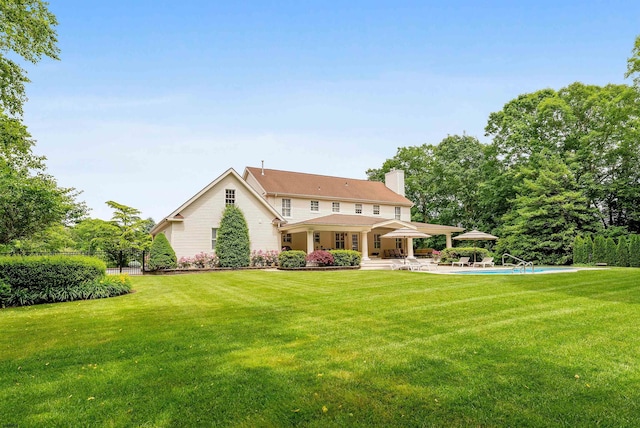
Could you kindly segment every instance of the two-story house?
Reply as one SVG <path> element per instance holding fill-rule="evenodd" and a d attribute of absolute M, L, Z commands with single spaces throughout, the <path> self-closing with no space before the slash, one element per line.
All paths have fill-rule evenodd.
<path fill-rule="evenodd" d="M 385 183 L 362 180 L 251 167 L 247 167 L 241 177 L 234 169 L 229 169 L 157 224 L 151 234 L 165 233 L 178 257 L 194 255 L 201 252 L 212 252 L 215 247 L 217 232 L 224 207 L 228 204 L 235 204 L 242 210 L 248 225 L 252 250 L 278 250 L 284 247 L 309 252 L 318 249 L 351 249 L 360 251 L 365 259 L 382 255 L 385 249 L 401 248 L 409 257 L 413 257 L 413 246 L 411 240 L 381 238 L 384 234 L 399 228 L 409 228 L 432 235 L 442 234 L 447 236 L 447 246 L 451 247 L 451 233 L 464 230 L 456 227 L 411 222 L 410 210 L 413 203 L 404 196 L 404 171 L 390 171 L 385 178 Z"/>

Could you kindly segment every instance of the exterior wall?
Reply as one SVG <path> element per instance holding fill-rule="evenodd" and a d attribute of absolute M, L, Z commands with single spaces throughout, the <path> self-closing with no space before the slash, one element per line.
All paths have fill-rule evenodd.
<path fill-rule="evenodd" d="M 225 189 L 235 189 L 236 205 L 243 211 L 249 230 L 249 236 L 252 250 L 280 250 L 280 235 L 276 227 L 272 224 L 273 214 L 232 175 L 227 175 L 219 183 L 193 202 L 180 213 L 185 219 L 181 222 L 174 222 L 162 232 L 168 231 L 167 236 L 178 258 L 185 256 L 190 257 L 201 252 L 212 253 L 211 229 L 219 227 L 225 203 Z"/>
<path fill-rule="evenodd" d="M 373 215 L 373 203 L 361 203 L 362 207 L 362 214 L 356 214 L 355 210 L 356 202 L 348 201 L 342 201 L 338 199 L 331 200 L 313 199 L 307 199 L 288 197 L 276 197 L 269 195 L 267 200 L 276 210 L 282 214 L 282 199 L 291 199 L 291 215 L 284 218 L 290 223 L 294 223 L 306 220 L 333 214 L 358 215 L 378 217 L 382 219 L 395 219 L 395 205 L 376 204 L 380 206 L 380 215 Z M 410 207 L 405 206 L 401 206 L 401 216 L 400 220 L 407 221 L 411 221 Z M 310 200 L 318 200 L 319 204 L 319 212 L 311 211 Z M 340 202 L 340 211 L 336 213 L 332 211 L 332 202 Z"/>

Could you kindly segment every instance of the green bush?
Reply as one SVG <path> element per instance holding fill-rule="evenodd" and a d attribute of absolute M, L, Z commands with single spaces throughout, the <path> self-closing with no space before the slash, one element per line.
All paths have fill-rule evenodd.
<path fill-rule="evenodd" d="M 440 254 L 442 263 L 448 263 L 459 260 L 460 257 L 470 257 L 473 262 L 474 259 L 474 254 L 477 261 L 479 261 L 486 257 L 488 257 L 490 253 L 487 249 L 482 248 L 466 247 L 457 247 L 453 248 L 449 248 L 442 250 Z"/>
<path fill-rule="evenodd" d="M 592 263 L 607 263 L 607 253 L 606 242 L 605 238 L 601 235 L 597 235 L 594 239 L 593 246 L 593 256 Z"/>
<path fill-rule="evenodd" d="M 606 262 L 608 266 L 617 266 L 617 246 L 613 238 L 609 237 L 605 240 L 606 258 L 605 262 Z"/>
<path fill-rule="evenodd" d="M 92 281 L 105 275 L 106 271 L 106 266 L 104 262 L 96 258 L 84 256 L 18 256 L 16 257 L 0 257 L 0 278 L 10 285 L 14 289 L 72 287 Z"/>
<path fill-rule="evenodd" d="M 330 250 L 329 252 L 333 255 L 334 261 L 334 266 L 359 266 L 361 262 L 361 253 L 357 251 L 351 250 Z"/>
<path fill-rule="evenodd" d="M 629 246 L 627 241 L 624 236 L 620 236 L 618 240 L 617 251 L 617 261 L 616 265 L 623 267 L 629 267 Z"/>
<path fill-rule="evenodd" d="M 634 267 L 640 267 L 640 235 L 634 234 L 629 236 L 629 266 Z"/>
<path fill-rule="evenodd" d="M 109 297 L 128 293 L 131 289 L 131 281 L 127 275 L 117 275 L 109 276 L 105 275 L 106 267 L 103 261 L 90 257 L 78 256 L 73 257 L 57 256 L 50 257 L 34 256 L 25 257 L 0 257 L 0 303 L 2 307 L 27 305 Z"/>
<path fill-rule="evenodd" d="M 219 266 L 233 268 L 246 267 L 250 266 L 250 244 L 248 228 L 245 218 L 241 210 L 234 205 L 227 205 L 223 212 L 219 228 L 217 234 L 217 239 L 215 251 L 219 259 Z"/>
<path fill-rule="evenodd" d="M 587 262 L 586 254 L 585 249 L 585 241 L 581 236 L 577 236 L 574 240 L 573 247 L 573 264 L 586 264 Z"/>
<path fill-rule="evenodd" d="M 288 251 L 284 251 L 279 254 L 278 259 L 279 266 L 282 268 L 297 268 L 306 266 L 306 254 L 304 251 L 294 250 L 290 250 Z"/>
<path fill-rule="evenodd" d="M 584 259 L 585 259 L 584 263 L 589 264 L 593 264 L 593 258 L 594 258 L 593 254 L 593 250 L 594 246 L 592 238 L 588 235 L 584 240 L 583 246 L 584 255 Z"/>
<path fill-rule="evenodd" d="M 159 233 L 154 239 L 150 248 L 148 268 L 152 271 L 167 269 L 175 269 L 177 266 L 177 258 L 175 253 L 164 233 Z"/>

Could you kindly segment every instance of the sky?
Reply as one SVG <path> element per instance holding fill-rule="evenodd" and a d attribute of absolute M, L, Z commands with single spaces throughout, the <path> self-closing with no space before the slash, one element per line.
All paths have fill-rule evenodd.
<path fill-rule="evenodd" d="M 83 191 L 79 198 L 91 208 L 90 217 L 109 219 L 112 213 L 105 201 L 112 200 L 138 209 L 157 223 L 230 167 L 241 174 L 247 165 L 268 168 L 365 179 L 367 169 L 378 168 L 401 147 L 438 143 L 448 135 L 467 133 L 488 144 L 484 131 L 488 116 L 519 95 L 547 88 L 559 89 L 574 82 L 599 85 L 625 83 L 626 61 L 640 32 L 640 1 L 401 1 L 322 1 L 112 0 L 104 3 L 82 0 L 51 0 L 49 8 L 57 17 L 60 61 L 46 59 L 35 65 L 24 65 L 32 82 L 28 84 L 24 121 L 36 142 L 34 153 L 46 156 L 48 171 L 61 185 Z"/>

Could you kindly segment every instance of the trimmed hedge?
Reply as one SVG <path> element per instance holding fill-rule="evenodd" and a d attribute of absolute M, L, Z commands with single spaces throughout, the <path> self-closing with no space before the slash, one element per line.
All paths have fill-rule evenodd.
<path fill-rule="evenodd" d="M 165 269 L 175 269 L 177 266 L 177 258 L 175 253 L 164 233 L 159 233 L 154 239 L 150 247 L 149 266 L 148 265 L 149 270 L 153 271 Z"/>
<path fill-rule="evenodd" d="M 353 250 L 330 250 L 329 253 L 333 254 L 334 262 L 334 266 L 359 266 L 361 262 L 362 257 L 360 252 Z"/>
<path fill-rule="evenodd" d="M 297 268 L 306 266 L 306 254 L 304 251 L 296 250 L 290 250 L 281 252 L 278 257 L 278 263 L 281 268 Z"/>
<path fill-rule="evenodd" d="M 131 289 L 131 281 L 127 275 L 119 275 L 107 276 L 105 263 L 95 258 L 82 256 L 28 256 L 24 257 L 0 257 L 0 307 L 27 305 L 109 297 L 128 293 Z"/>

